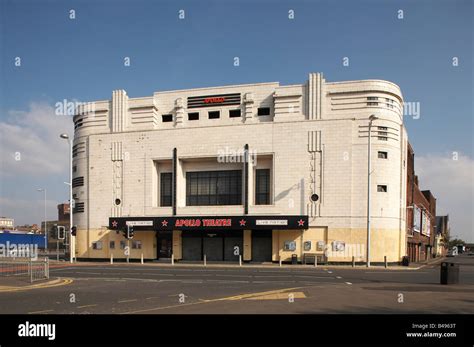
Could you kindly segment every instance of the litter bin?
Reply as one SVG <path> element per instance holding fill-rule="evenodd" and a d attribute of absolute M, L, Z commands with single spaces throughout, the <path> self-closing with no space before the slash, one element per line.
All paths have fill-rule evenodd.
<path fill-rule="evenodd" d="M 458 284 L 459 282 L 459 264 L 452 263 L 446 262 L 442 262 L 441 264 L 440 279 L 440 283 L 443 284 Z"/>
<path fill-rule="evenodd" d="M 291 263 L 292 265 L 296 265 L 297 263 L 297 254 L 292 254 L 291 259 Z"/>
<path fill-rule="evenodd" d="M 409 257 L 407 256 L 403 256 L 402 261 L 402 265 L 405 266 L 409 266 Z"/>

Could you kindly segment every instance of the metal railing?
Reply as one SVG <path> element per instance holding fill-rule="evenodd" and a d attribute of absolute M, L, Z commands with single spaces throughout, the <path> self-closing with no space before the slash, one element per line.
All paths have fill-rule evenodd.
<path fill-rule="evenodd" d="M 32 284 L 32 282 L 41 280 L 45 279 L 49 279 L 49 258 L 40 258 L 36 259 L 26 258 L 6 258 L 0 258 L 0 277 L 8 277 L 13 276 L 17 278 L 23 278 L 29 280 Z"/>

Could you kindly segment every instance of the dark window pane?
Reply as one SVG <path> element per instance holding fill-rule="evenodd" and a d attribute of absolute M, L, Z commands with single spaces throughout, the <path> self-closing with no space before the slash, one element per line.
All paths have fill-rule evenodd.
<path fill-rule="evenodd" d="M 270 108 L 266 107 L 262 108 L 258 108 L 258 116 L 265 116 L 270 115 Z"/>
<path fill-rule="evenodd" d="M 161 173 L 160 178 L 160 206 L 171 206 L 172 204 L 172 173 Z"/>
<path fill-rule="evenodd" d="M 241 170 L 231 170 L 227 171 L 214 171 L 192 172 L 186 172 L 186 178 L 187 182 L 186 187 L 186 196 L 187 205 L 191 206 L 196 205 L 218 205 L 241 204 L 241 200 L 242 182 L 241 178 L 242 172 Z"/>
<path fill-rule="evenodd" d="M 220 111 L 209 111 L 209 119 L 216 119 L 220 118 Z"/>
<path fill-rule="evenodd" d="M 256 169 L 256 204 L 261 205 L 270 204 L 270 169 Z"/>
<path fill-rule="evenodd" d="M 192 113 L 188 113 L 188 120 L 199 120 L 199 114 L 198 112 L 194 112 Z"/>
<path fill-rule="evenodd" d="M 173 115 L 171 114 L 164 114 L 166 115 L 162 115 L 162 121 L 165 122 L 172 122 L 173 120 Z"/>
<path fill-rule="evenodd" d="M 240 117 L 241 115 L 241 110 L 239 109 L 235 109 L 237 110 L 229 110 L 229 117 L 233 118 L 234 117 Z"/>

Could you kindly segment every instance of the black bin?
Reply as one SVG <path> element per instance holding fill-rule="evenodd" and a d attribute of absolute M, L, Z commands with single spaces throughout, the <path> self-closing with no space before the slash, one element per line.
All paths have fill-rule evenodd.
<path fill-rule="evenodd" d="M 458 284 L 459 282 L 459 264 L 452 263 L 446 262 L 442 262 L 441 264 L 440 279 L 440 283 L 443 284 Z"/>
<path fill-rule="evenodd" d="M 409 258 L 408 256 L 404 256 L 402 259 L 402 265 L 405 266 L 409 266 Z"/>
<path fill-rule="evenodd" d="M 292 265 L 296 265 L 297 263 L 297 256 L 296 254 L 292 254 L 291 259 L 291 263 Z"/>

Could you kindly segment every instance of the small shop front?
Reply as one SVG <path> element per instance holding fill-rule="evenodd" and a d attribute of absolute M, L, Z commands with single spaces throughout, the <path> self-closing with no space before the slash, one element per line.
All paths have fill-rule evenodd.
<path fill-rule="evenodd" d="M 272 230 L 293 230 L 298 229 L 302 230 L 308 228 L 308 216 L 279 216 L 211 216 L 137 217 L 110 217 L 109 222 L 109 229 L 116 230 L 125 230 L 129 224 L 136 230 L 147 230 L 156 232 L 156 259 L 170 258 L 173 254 L 175 260 L 194 261 L 201 261 L 205 259 L 209 261 L 226 261 L 235 262 L 239 260 L 261 262 L 272 261 Z"/>

